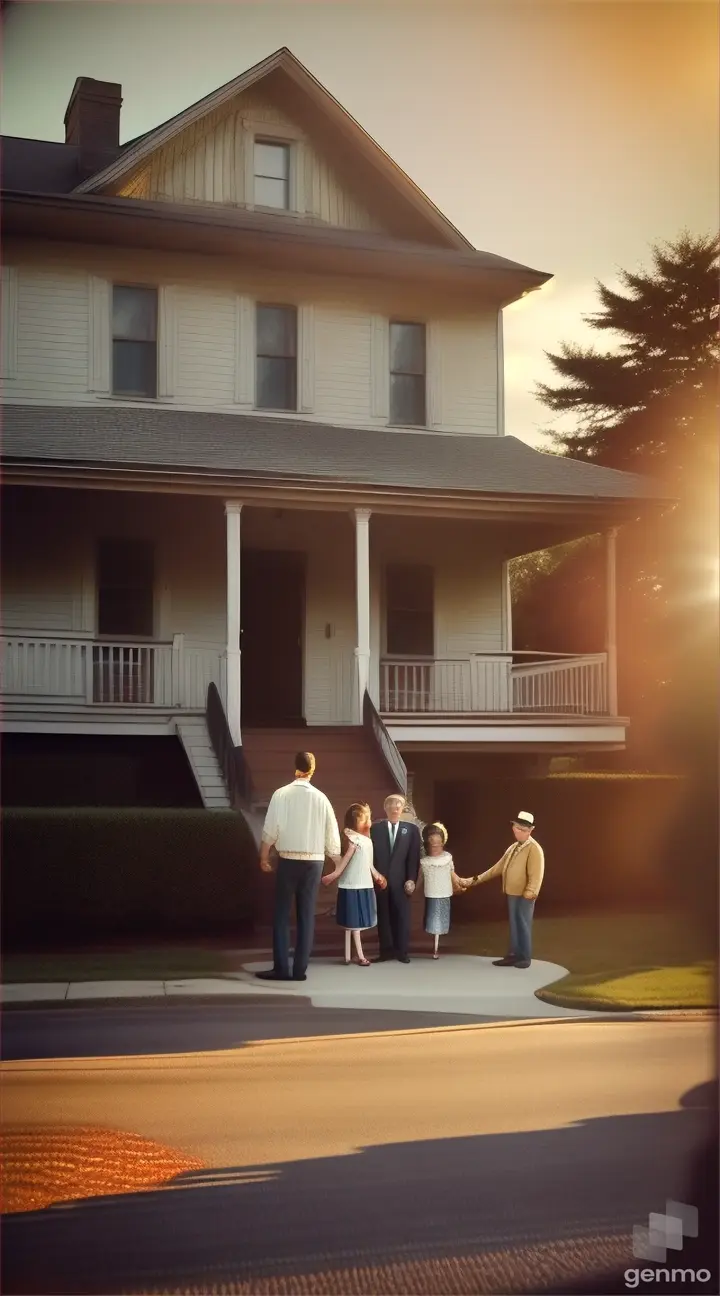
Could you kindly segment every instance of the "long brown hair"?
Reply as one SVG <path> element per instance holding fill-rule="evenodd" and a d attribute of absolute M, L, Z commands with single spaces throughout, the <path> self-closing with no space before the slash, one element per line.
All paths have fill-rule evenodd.
<path fill-rule="evenodd" d="M 344 829 L 342 833 L 342 854 L 345 854 L 351 845 L 345 829 L 349 829 L 362 835 L 369 836 L 372 813 L 369 805 L 362 803 L 353 803 L 345 813 L 344 822 Z"/>

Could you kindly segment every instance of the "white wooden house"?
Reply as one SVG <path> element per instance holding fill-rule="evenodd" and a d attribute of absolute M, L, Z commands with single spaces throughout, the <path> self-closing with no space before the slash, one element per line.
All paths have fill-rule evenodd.
<path fill-rule="evenodd" d="M 628 720 L 617 714 L 614 611 L 615 528 L 653 504 L 651 486 L 633 476 L 541 453 L 503 432 L 503 307 L 542 285 L 550 276 L 474 248 L 285 48 L 166 123 L 119 147 L 120 86 L 79 78 L 66 115 L 66 143 L 5 140 L 2 385 L 4 511 L 2 701 L 6 734 L 179 735 L 207 806 L 237 802 L 238 748 L 260 801 L 283 774 L 297 746 L 314 749 L 337 798 L 408 784 L 409 775 L 482 753 L 565 753 L 622 748 Z M 608 535 L 607 639 L 591 657 L 514 654 L 507 563 L 516 555 L 601 530 Z M 206 717 L 210 684 L 217 687 L 228 729 Z"/>

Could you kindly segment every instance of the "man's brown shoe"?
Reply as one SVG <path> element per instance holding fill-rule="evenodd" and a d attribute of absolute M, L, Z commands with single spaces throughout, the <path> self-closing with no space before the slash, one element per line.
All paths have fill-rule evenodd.
<path fill-rule="evenodd" d="M 516 957 L 511 955 L 507 955 L 500 959 L 493 961 L 493 966 L 504 967 L 511 966 L 515 966 L 517 962 Z"/>

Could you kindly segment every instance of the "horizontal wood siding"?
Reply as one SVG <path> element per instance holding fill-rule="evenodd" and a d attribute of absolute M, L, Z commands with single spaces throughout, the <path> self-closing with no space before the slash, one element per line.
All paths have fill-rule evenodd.
<path fill-rule="evenodd" d="M 23 266 L 18 268 L 17 285 L 17 336 L 16 381 L 13 385 L 13 393 L 18 399 L 23 394 L 69 402 L 86 392 L 88 384 L 89 291 L 87 275 L 70 266 L 66 269 L 57 263 L 45 266 Z"/>
<path fill-rule="evenodd" d="M 254 89 L 201 121 L 190 126 L 164 148 L 158 150 L 145 166 L 117 191 L 124 197 L 180 203 L 212 203 L 243 206 L 252 204 L 253 194 L 248 192 L 246 176 L 252 177 L 252 157 L 246 157 L 257 133 L 272 135 L 274 128 L 280 139 L 297 143 L 299 213 L 307 218 L 342 228 L 382 231 L 383 227 L 344 178 L 340 177 L 325 155 L 320 141 L 310 141 L 282 110 Z"/>
<path fill-rule="evenodd" d="M 176 396 L 179 403 L 199 404 L 211 406 L 229 406 L 234 402 L 235 389 L 236 353 L 235 325 L 236 319 L 236 301 L 234 293 L 228 290 L 205 288 L 194 289 L 186 286 L 176 291 L 175 304 L 178 341 L 178 353 L 176 371 Z"/>
<path fill-rule="evenodd" d="M 371 558 L 373 569 L 373 587 L 380 618 L 380 626 L 376 628 L 376 641 L 381 656 L 385 656 L 385 568 L 390 563 L 424 564 L 433 568 L 435 601 L 435 657 L 461 658 L 473 653 L 495 653 L 502 649 L 502 594 L 503 568 L 501 558 L 495 556 L 486 529 L 467 524 L 419 523 L 409 519 L 400 526 L 385 517 L 371 520 Z"/>
<path fill-rule="evenodd" d="M 113 281 L 161 286 L 161 325 L 165 324 L 160 367 L 162 404 L 188 409 L 240 412 L 252 409 L 254 365 L 254 304 L 259 301 L 296 304 L 302 318 L 302 409 L 297 418 L 360 427 L 387 425 L 388 351 L 378 344 L 383 322 L 394 317 L 423 319 L 421 304 L 413 292 L 359 282 L 262 273 L 213 259 L 116 250 L 19 244 L 12 247 L 14 311 L 18 324 L 12 375 L 2 384 L 6 400 L 81 405 L 109 399 L 110 367 L 110 291 Z M 438 305 L 438 317 L 429 321 L 428 404 L 430 427 L 439 432 L 494 434 L 497 430 L 496 312 L 485 309 L 458 319 L 444 318 Z"/>
<path fill-rule="evenodd" d="M 431 338 L 431 371 L 437 374 L 438 390 L 433 421 L 438 430 L 495 434 L 497 430 L 497 313 L 489 312 L 479 319 L 441 320 L 433 323 Z"/>
<path fill-rule="evenodd" d="M 370 417 L 371 350 L 371 319 L 368 315 L 328 303 L 316 309 L 315 316 L 315 414 L 318 421 L 339 421 L 345 423 L 367 423 Z"/>

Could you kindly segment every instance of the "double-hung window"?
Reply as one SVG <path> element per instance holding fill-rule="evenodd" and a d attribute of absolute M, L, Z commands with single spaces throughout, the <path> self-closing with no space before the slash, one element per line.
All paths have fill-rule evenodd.
<path fill-rule="evenodd" d="M 134 397 L 157 398 L 157 341 L 158 295 L 156 288 L 114 285 L 112 292 L 112 390 L 115 395 Z"/>
<path fill-rule="evenodd" d="M 290 144 L 255 138 L 254 145 L 254 205 L 284 210 L 290 210 Z"/>
<path fill-rule="evenodd" d="M 292 306 L 267 305 L 257 304 L 256 311 L 256 406 L 259 409 L 297 411 L 298 328 L 297 309 Z"/>
<path fill-rule="evenodd" d="M 424 323 L 400 322 L 391 321 L 389 329 L 390 376 L 390 423 L 394 425 L 405 425 L 422 427 L 426 426 L 426 332 Z"/>

